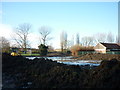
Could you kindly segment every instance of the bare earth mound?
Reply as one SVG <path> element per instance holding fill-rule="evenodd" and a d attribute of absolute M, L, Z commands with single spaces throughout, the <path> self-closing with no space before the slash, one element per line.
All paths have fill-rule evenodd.
<path fill-rule="evenodd" d="M 120 55 L 116 54 L 84 54 L 86 55 L 82 55 L 77 58 L 77 60 L 108 60 L 115 59 L 120 60 Z"/>
<path fill-rule="evenodd" d="M 5 54 L 3 54 L 2 57 L 2 90 L 6 90 L 10 88 L 13 89 L 15 88 L 17 90 L 17 89 L 30 88 L 30 90 L 33 90 L 39 88 L 39 89 L 44 88 L 85 88 L 120 88 L 120 61 L 116 60 L 117 59 L 109 60 L 103 60 L 99 66 L 91 69 L 81 68 L 84 66 L 67 65 L 53 61 L 48 59 L 42 58 L 35 58 L 34 60 L 30 60 L 25 58 L 21 56 L 13 56 L 15 57 Z"/>

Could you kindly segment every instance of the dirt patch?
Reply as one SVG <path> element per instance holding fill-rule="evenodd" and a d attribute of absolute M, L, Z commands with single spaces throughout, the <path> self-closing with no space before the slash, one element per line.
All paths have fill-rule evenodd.
<path fill-rule="evenodd" d="M 115 59 L 120 60 L 120 55 L 116 54 L 87 54 L 80 56 L 77 58 L 75 59 L 80 60 L 108 60 Z"/>
<path fill-rule="evenodd" d="M 30 60 L 20 56 L 15 56 L 15 57 L 8 55 L 3 55 L 2 58 L 2 78 L 3 90 L 7 88 L 17 88 L 15 89 L 21 88 L 19 89 L 26 88 L 120 88 L 120 65 L 120 61 L 116 60 L 117 59 L 107 60 L 103 60 L 100 65 L 100 66 L 92 68 L 89 68 L 89 66 L 84 67 L 86 66 L 71 65 L 67 65 L 55 62 L 55 61 L 50 60 L 43 58 L 39 58 L 41 59 L 35 58 L 34 60 Z"/>
<path fill-rule="evenodd" d="M 84 83 L 86 86 L 92 88 L 120 88 L 119 84 L 120 82 L 120 77 L 119 79 L 120 75 L 120 61 L 119 61 L 115 59 L 111 60 L 103 60 L 100 65 L 101 66 L 96 67 L 96 68 L 91 70 L 89 73 L 88 77 L 85 79 L 86 83 L 86 85 L 85 82 Z"/>

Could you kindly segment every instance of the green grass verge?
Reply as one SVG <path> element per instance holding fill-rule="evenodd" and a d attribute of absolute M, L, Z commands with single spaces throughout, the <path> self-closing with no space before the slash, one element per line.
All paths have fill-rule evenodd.
<path fill-rule="evenodd" d="M 40 54 L 20 54 L 23 56 L 40 56 Z"/>

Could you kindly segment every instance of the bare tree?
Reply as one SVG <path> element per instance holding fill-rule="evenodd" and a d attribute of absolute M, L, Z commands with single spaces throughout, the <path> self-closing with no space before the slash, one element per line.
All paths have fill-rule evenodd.
<path fill-rule="evenodd" d="M 60 36 L 60 41 L 61 49 L 62 53 L 64 49 L 67 49 L 67 33 L 63 31 Z"/>
<path fill-rule="evenodd" d="M 118 37 L 118 42 L 120 45 L 120 34 Z"/>
<path fill-rule="evenodd" d="M 47 26 L 41 26 L 39 30 L 40 36 L 40 40 L 42 44 L 46 45 L 48 40 L 53 39 L 50 37 L 49 36 L 51 32 L 51 28 Z"/>
<path fill-rule="evenodd" d="M 115 42 L 119 44 L 120 44 L 120 37 L 118 36 L 116 36 L 116 38 Z"/>
<path fill-rule="evenodd" d="M 83 37 L 82 40 L 82 45 L 85 46 L 90 46 L 94 45 L 94 38 L 89 36 L 90 37 L 85 36 L 87 37 Z"/>
<path fill-rule="evenodd" d="M 76 36 L 76 44 L 80 45 L 78 44 L 80 44 L 79 33 L 77 33 Z"/>
<path fill-rule="evenodd" d="M 114 36 L 110 31 L 107 36 L 107 42 L 111 42 L 110 43 L 114 42 Z"/>
<path fill-rule="evenodd" d="M 2 46 L 1 49 L 2 47 L 2 52 L 6 52 L 9 53 L 10 47 L 10 42 L 4 37 L 0 37 L 0 45 Z"/>
<path fill-rule="evenodd" d="M 74 36 L 73 34 L 70 40 L 67 40 L 67 44 L 69 48 L 70 47 L 74 45 Z"/>
<path fill-rule="evenodd" d="M 97 39 L 95 40 L 98 42 L 106 42 L 106 34 L 104 33 L 96 33 L 98 34 L 94 35 L 96 37 L 93 37 Z"/>
<path fill-rule="evenodd" d="M 67 49 L 71 49 L 69 48 L 74 45 L 72 40 L 67 40 Z"/>
<path fill-rule="evenodd" d="M 24 24 L 20 24 L 15 30 L 17 31 L 15 31 L 16 37 L 13 37 L 16 42 L 25 52 L 26 54 L 27 48 L 28 47 L 30 47 L 28 39 L 28 36 L 31 28 L 31 24 L 27 23 L 22 23 Z"/>

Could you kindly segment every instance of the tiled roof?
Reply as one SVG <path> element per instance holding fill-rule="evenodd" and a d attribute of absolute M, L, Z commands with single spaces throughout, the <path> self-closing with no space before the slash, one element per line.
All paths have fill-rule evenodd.
<path fill-rule="evenodd" d="M 120 45 L 119 45 L 115 43 L 100 43 L 103 45 L 108 49 L 120 49 Z"/>

